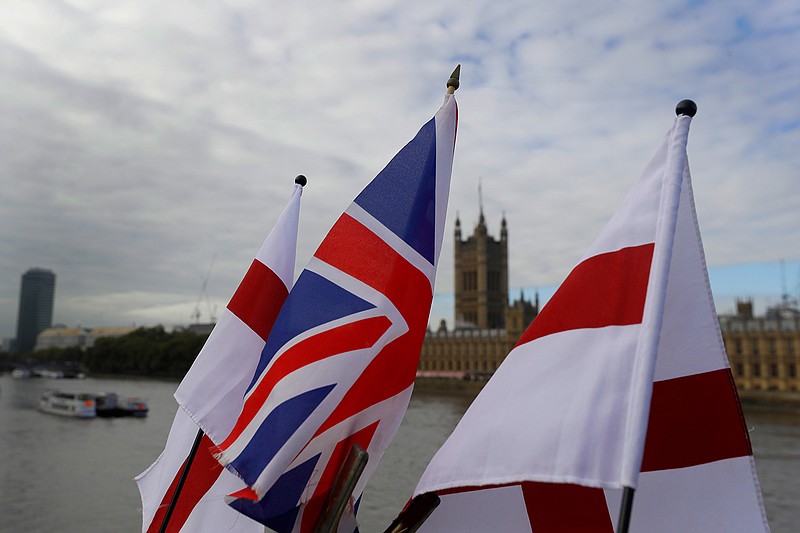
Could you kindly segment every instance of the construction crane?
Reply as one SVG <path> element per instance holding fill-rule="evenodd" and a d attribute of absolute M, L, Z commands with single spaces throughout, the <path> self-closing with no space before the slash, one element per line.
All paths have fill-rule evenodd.
<path fill-rule="evenodd" d="M 781 299 L 779 304 L 767 310 L 767 315 L 771 314 L 776 317 L 787 316 L 796 316 L 800 315 L 800 270 L 798 273 L 798 279 L 796 292 L 794 297 L 789 293 L 786 275 L 786 269 L 785 260 L 780 259 L 781 275 Z"/>
<path fill-rule="evenodd" d="M 781 303 L 784 308 L 787 308 L 791 306 L 797 306 L 800 299 L 800 269 L 798 272 L 798 279 L 795 292 L 794 297 L 789 293 L 787 284 L 785 260 L 781 259 L 780 261 L 781 269 L 781 278 L 782 286 Z"/>
<path fill-rule="evenodd" d="M 212 256 L 212 260 L 208 270 L 205 276 L 202 280 L 201 290 L 198 299 L 191 317 L 194 320 L 195 324 L 199 324 L 201 315 L 200 307 L 202 302 L 205 301 L 210 323 L 214 323 L 216 319 L 214 315 L 216 309 L 216 305 L 212 306 L 207 291 L 208 282 L 213 269 L 216 258 L 216 253 Z"/>

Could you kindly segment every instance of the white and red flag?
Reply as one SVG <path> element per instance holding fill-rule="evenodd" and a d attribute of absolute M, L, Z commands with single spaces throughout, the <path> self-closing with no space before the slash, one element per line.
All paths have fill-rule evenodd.
<path fill-rule="evenodd" d="M 276 320 L 246 392 L 243 411 L 230 434 L 218 447 L 218 457 L 227 467 L 235 470 L 251 488 L 234 494 L 230 505 L 279 533 L 312 532 L 323 511 L 332 486 L 351 447 L 356 443 L 369 453 L 369 460 L 356 485 L 338 531 L 353 531 L 361 493 L 400 425 L 410 399 L 431 305 L 446 216 L 456 132 L 457 110 L 454 96 L 448 94 L 442 107 L 372 180 L 336 222 L 296 281 Z"/>
<path fill-rule="evenodd" d="M 205 431 L 174 509 L 169 519 L 167 531 L 263 533 L 263 526 L 233 510 L 225 502 L 226 495 L 245 487 L 244 482 L 219 464 L 209 450 L 227 436 L 242 409 L 244 392 L 251 379 L 272 326 L 288 294 L 293 280 L 302 185 L 296 184 L 287 205 L 260 249 L 193 365 L 176 391 L 176 398 L 183 408 L 178 409 L 163 453 L 148 469 L 136 478 L 143 504 L 143 533 L 158 532 L 161 527 L 174 494 L 183 468 L 200 427 Z"/>
<path fill-rule="evenodd" d="M 605 230 L 538 315 L 430 463 L 414 493 L 439 493 L 442 502 L 419 532 L 451 531 L 580 532 L 613 533 L 623 486 L 635 488 L 631 532 L 745 532 L 768 531 L 749 439 L 714 309 L 696 215 L 686 151 L 690 117 L 681 114 Z"/>

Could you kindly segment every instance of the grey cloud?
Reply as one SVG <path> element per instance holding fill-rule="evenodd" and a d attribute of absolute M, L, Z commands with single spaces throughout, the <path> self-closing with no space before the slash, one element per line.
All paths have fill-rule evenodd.
<path fill-rule="evenodd" d="M 690 160 L 709 262 L 713 265 L 776 260 L 796 252 L 798 237 L 797 151 L 800 104 L 796 57 L 791 53 L 798 14 L 781 2 L 732 2 L 723 10 L 711 3 L 688 6 L 682 2 L 425 2 L 418 5 L 373 0 L 341 3 L 231 2 L 162 4 L 137 2 L 23 3 L 0 12 L 0 231 L 4 252 L 0 257 L 0 334 L 13 334 L 20 274 L 32 265 L 53 268 L 58 274 L 56 318 L 63 322 L 187 322 L 212 257 L 217 257 L 209 283 L 210 299 L 223 306 L 287 198 L 296 173 L 310 176 L 302 207 L 298 269 L 302 267 L 344 207 L 436 110 L 454 62 L 463 62 L 459 128 L 446 241 L 435 291 L 442 294 L 452 288 L 452 224 L 457 209 L 466 228 L 477 220 L 477 180 L 483 178 L 484 204 L 491 231 L 497 232 L 503 211 L 510 222 L 512 286 L 552 286 L 560 281 L 603 226 L 671 123 L 674 103 L 690 96 L 701 106 L 690 136 Z"/>

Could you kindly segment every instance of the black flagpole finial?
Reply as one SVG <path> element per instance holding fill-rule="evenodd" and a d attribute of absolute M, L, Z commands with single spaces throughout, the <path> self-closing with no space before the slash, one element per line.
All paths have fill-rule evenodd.
<path fill-rule="evenodd" d="M 298 175 L 295 179 L 294 181 L 302 187 L 304 187 L 307 183 L 307 178 L 303 175 Z"/>
<path fill-rule="evenodd" d="M 451 75 L 447 82 L 446 86 L 448 89 L 448 93 L 452 94 L 456 90 L 459 88 L 460 83 L 459 78 L 460 80 L 460 69 L 462 65 L 458 64 Z"/>
<path fill-rule="evenodd" d="M 695 102 L 688 99 L 686 99 L 679 102 L 676 106 L 676 115 L 686 115 L 690 117 L 694 117 L 697 112 L 697 106 Z"/>

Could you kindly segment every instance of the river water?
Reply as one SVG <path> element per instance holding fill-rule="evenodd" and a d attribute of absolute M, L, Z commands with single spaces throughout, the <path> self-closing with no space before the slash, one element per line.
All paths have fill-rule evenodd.
<path fill-rule="evenodd" d="M 37 532 L 81 533 L 134 532 L 141 530 L 140 499 L 133 477 L 142 471 L 161 453 L 177 406 L 172 396 L 178 382 L 147 379 L 88 379 L 80 380 L 16 379 L 2 374 L 0 383 L 0 533 Z M 363 533 L 381 533 L 406 502 L 427 462 L 445 439 L 471 401 L 471 396 L 460 394 L 415 393 L 400 431 L 365 492 L 359 514 Z M 752 439 L 764 500 L 772 531 L 776 533 L 796 532 L 800 523 L 800 415 L 796 413 L 747 410 L 746 416 Z M 50 387 L 67 391 L 116 392 L 123 396 L 139 396 L 147 400 L 151 408 L 149 416 L 143 419 L 128 418 L 79 420 L 40 413 L 35 409 L 40 393 Z"/>

